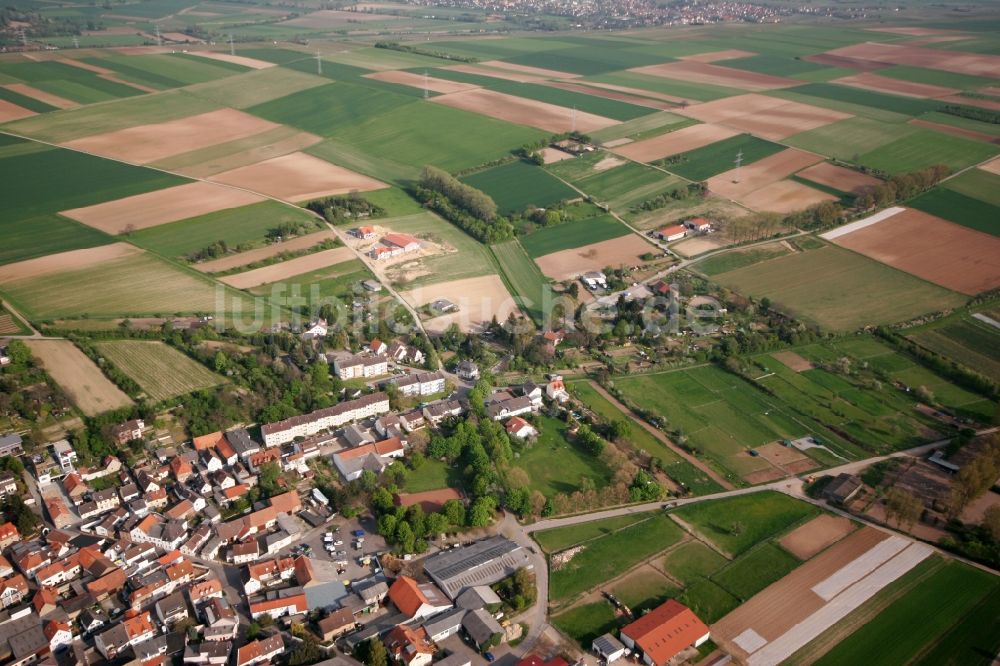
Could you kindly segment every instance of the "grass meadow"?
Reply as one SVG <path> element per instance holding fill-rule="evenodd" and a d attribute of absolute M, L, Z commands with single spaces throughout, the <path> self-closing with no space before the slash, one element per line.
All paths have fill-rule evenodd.
<path fill-rule="evenodd" d="M 580 197 L 578 193 L 540 167 L 520 160 L 478 172 L 461 178 L 463 182 L 484 192 L 495 201 L 501 215 L 509 215 L 531 206 L 546 208 L 565 200 Z"/>
<path fill-rule="evenodd" d="M 535 258 L 559 251 L 576 248 L 626 235 L 631 231 L 608 214 L 540 229 L 520 238 L 521 242 L 530 257 Z"/>
<path fill-rule="evenodd" d="M 662 166 L 672 172 L 694 181 L 701 181 L 734 168 L 735 155 L 742 152 L 744 166 L 784 150 L 785 146 L 759 138 L 749 134 L 742 134 L 672 157 L 675 163 L 661 162 Z"/>
<path fill-rule="evenodd" d="M 537 441 L 519 452 L 510 465 L 525 470 L 530 480 L 529 490 L 538 491 L 547 497 L 560 493 L 568 494 L 579 490 L 582 478 L 590 478 L 596 490 L 605 487 L 611 480 L 611 471 L 600 459 L 576 447 L 566 436 L 567 422 L 543 415 L 536 415 L 533 422 L 539 433 Z"/>
<path fill-rule="evenodd" d="M 972 229 L 996 236 L 1000 236 L 1000 203 L 991 203 L 988 199 L 996 197 L 1000 183 L 1000 176 L 975 170 L 968 173 L 974 176 L 954 186 L 948 181 L 946 186 L 935 188 L 907 202 L 909 206 Z M 977 173 L 983 173 L 994 178 L 978 178 Z M 968 192 L 979 196 L 975 197 L 963 192 Z"/>
<path fill-rule="evenodd" d="M 489 249 L 497 265 L 501 276 L 520 307 L 534 319 L 540 321 L 543 315 L 542 305 L 545 301 L 545 290 L 549 288 L 549 280 L 543 275 L 538 267 L 526 253 L 517 239 L 492 245 Z"/>
<path fill-rule="evenodd" d="M 994 380 L 1000 383 L 1000 330 L 963 314 L 961 318 L 947 320 L 942 324 L 922 327 L 906 334 L 908 338 L 926 349 L 946 357 Z"/>

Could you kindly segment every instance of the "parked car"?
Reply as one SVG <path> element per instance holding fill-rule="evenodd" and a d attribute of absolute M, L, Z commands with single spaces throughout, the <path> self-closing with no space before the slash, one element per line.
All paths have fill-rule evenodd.
<path fill-rule="evenodd" d="M 365 531 L 361 529 L 357 529 L 359 530 L 355 530 L 352 532 L 352 536 L 357 537 L 362 537 L 365 535 Z"/>
<path fill-rule="evenodd" d="M 491 652 L 487 652 L 483 654 L 487 662 L 492 662 L 496 660 L 496 656 Z"/>

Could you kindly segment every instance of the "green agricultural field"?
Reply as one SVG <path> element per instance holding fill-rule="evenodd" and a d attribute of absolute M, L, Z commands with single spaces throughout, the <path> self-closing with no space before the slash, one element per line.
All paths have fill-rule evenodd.
<path fill-rule="evenodd" d="M 992 204 L 979 198 L 974 198 L 952 188 L 950 184 L 944 186 L 940 186 L 906 202 L 909 206 L 978 231 L 1000 237 L 1000 204 Z M 982 181 L 972 191 L 984 198 L 996 197 L 999 190 L 995 189 L 1000 181 L 1000 176 L 976 170 L 969 174 L 983 173 L 994 178 L 990 179 L 984 178 L 976 179 Z M 959 186 L 968 188 L 968 182 Z M 994 179 L 998 182 L 988 182 Z"/>
<path fill-rule="evenodd" d="M 633 120 L 590 132 L 591 139 L 599 143 L 604 143 L 614 140 L 628 137 L 637 140 L 652 137 L 670 131 L 674 131 L 693 124 L 698 124 L 695 120 L 666 111 L 661 111 Z"/>
<path fill-rule="evenodd" d="M 311 301 L 317 299 L 342 301 L 348 298 L 353 299 L 358 290 L 358 283 L 374 277 L 360 259 L 353 259 L 272 283 L 248 290 L 253 294 L 260 296 L 270 295 L 276 290 L 284 289 L 284 293 L 290 296 L 296 294 Z"/>
<path fill-rule="evenodd" d="M 885 144 L 908 137 L 919 132 L 919 128 L 903 123 L 890 123 L 863 117 L 853 117 L 788 137 L 785 141 L 788 145 L 846 161 L 857 161 L 855 158 Z"/>
<path fill-rule="evenodd" d="M 145 94 L 141 90 L 124 84 L 101 78 L 94 72 L 56 61 L 32 61 L 18 60 L 0 62 L 0 76 L 26 83 L 43 91 L 83 104 L 88 104 Z"/>
<path fill-rule="evenodd" d="M 907 663 L 929 656 L 929 652 L 946 646 L 958 650 L 972 660 L 951 663 L 989 663 L 1000 643 L 1000 635 L 995 630 L 998 587 L 997 577 L 958 562 L 947 561 L 933 575 L 914 586 L 900 598 L 849 636 L 841 640 L 816 663 L 822 666 L 862 661 L 873 666 Z M 972 638 L 980 649 L 970 650 L 970 646 L 958 644 L 952 631 Z M 956 658 L 955 652 L 946 652 L 947 658 Z"/>
<path fill-rule="evenodd" d="M 612 593 L 635 613 L 638 614 L 656 607 L 663 603 L 669 598 L 676 598 L 682 592 L 676 585 L 660 572 L 651 568 L 638 571 L 615 583 L 611 588 Z"/>
<path fill-rule="evenodd" d="M 968 89 L 978 88 L 983 86 L 996 85 L 998 79 L 993 79 L 961 74 L 949 71 L 906 66 L 892 66 L 878 70 L 878 75 L 912 82 L 953 88 Z"/>
<path fill-rule="evenodd" d="M 1000 124 L 989 123 L 969 118 L 967 118 L 941 112 L 931 112 L 933 113 L 923 114 L 919 119 L 972 131 L 994 137 L 1000 137 Z"/>
<path fill-rule="evenodd" d="M 963 296 L 928 283 L 852 252 L 831 245 L 819 249 L 798 253 L 714 276 L 717 282 L 742 293 L 757 298 L 768 297 L 775 306 L 797 317 L 832 331 L 851 331 L 866 325 L 884 324 L 908 320 L 921 314 L 958 307 L 966 301 Z"/>
<path fill-rule="evenodd" d="M 766 245 L 744 250 L 739 249 L 710 257 L 697 264 L 697 270 L 704 275 L 711 276 L 750 266 L 789 254 L 790 250 L 783 245 L 777 243 L 772 245 Z"/>
<path fill-rule="evenodd" d="M 69 219 L 55 214 L 42 214 L 37 216 L 0 220 L 0 232 L 5 240 L 0 248 L 0 265 L 34 258 L 57 252 L 98 246 L 113 242 L 113 238 L 102 232 Z M 3 179 L 0 179 L 0 189 L 3 189 Z M 0 169 L 5 164 L 0 159 Z"/>
<path fill-rule="evenodd" d="M 511 465 L 526 472 L 530 481 L 529 490 L 540 492 L 548 498 L 560 493 L 570 494 L 580 489 L 581 479 L 586 478 L 591 480 L 595 489 L 601 489 L 610 482 L 612 474 L 610 469 L 598 458 L 576 447 L 566 436 L 567 422 L 538 414 L 533 422 L 540 434 L 534 444 L 521 450 Z"/>
<path fill-rule="evenodd" d="M 682 539 L 683 531 L 663 512 L 653 512 L 648 519 L 610 534 L 587 542 L 587 547 L 562 567 L 550 572 L 550 600 L 557 605 L 562 604 L 587 591 L 619 575 L 641 561 L 654 555 Z"/>
<path fill-rule="evenodd" d="M 789 77 L 803 74 L 807 74 L 828 68 L 824 65 L 798 59 L 773 55 L 759 55 L 727 60 L 721 63 L 725 66 L 769 75 Z"/>
<path fill-rule="evenodd" d="M 222 80 L 187 87 L 185 92 L 198 97 L 222 105 L 238 109 L 244 109 L 320 86 L 329 84 L 329 80 L 318 76 L 284 68 L 271 68 L 260 70 L 254 70 Z"/>
<path fill-rule="evenodd" d="M 756 493 L 707 502 L 694 504 L 680 508 L 675 513 L 721 550 L 736 555 L 746 552 L 756 544 L 784 533 L 793 527 L 819 514 L 819 509 L 810 504 L 774 491 L 764 491 Z"/>
<path fill-rule="evenodd" d="M 713 581 L 743 602 L 786 575 L 800 564 L 799 560 L 775 544 L 767 542 L 751 550 L 711 577 Z"/>
<path fill-rule="evenodd" d="M 147 253 L 108 261 L 100 265 L 82 269 L 73 269 L 34 278 L 10 281 L 0 285 L 0 290 L 20 312 L 35 320 L 82 317 L 86 315 L 98 318 L 184 313 L 215 313 L 217 292 L 222 288 L 206 278 L 176 267 Z M 233 290 L 225 289 L 225 311 L 241 306 L 244 313 L 253 313 L 253 308 L 247 299 Z"/>
<path fill-rule="evenodd" d="M 551 554 L 602 536 L 608 535 L 648 518 L 649 514 L 630 514 L 622 516 L 598 520 L 560 528 L 552 529 L 534 533 L 534 537 L 545 552 Z"/>
<path fill-rule="evenodd" d="M 734 161 L 737 154 L 742 152 L 744 166 L 784 150 L 785 146 L 762 139 L 749 134 L 744 134 L 733 137 L 669 158 L 670 162 L 663 160 L 662 164 L 667 170 L 694 181 L 701 181 L 734 168 Z"/>
<path fill-rule="evenodd" d="M 248 48 L 246 49 L 237 49 L 237 55 L 243 56 L 274 63 L 280 65 L 288 65 L 300 61 L 312 60 L 315 72 L 315 54 L 296 50 L 281 48 Z"/>
<path fill-rule="evenodd" d="M 698 617 L 708 624 L 719 620 L 739 605 L 739 600 L 714 582 L 706 579 L 700 579 L 688 586 L 679 601 L 693 610 Z"/>
<path fill-rule="evenodd" d="M 1000 174 L 996 174 L 980 169 L 971 169 L 946 181 L 941 185 L 945 188 L 1000 208 Z"/>
<path fill-rule="evenodd" d="M 672 576 L 687 586 L 702 578 L 707 578 L 724 567 L 728 563 L 727 559 L 711 548 L 700 541 L 695 540 L 680 545 L 668 553 L 664 562 L 664 568 Z"/>
<path fill-rule="evenodd" d="M 540 322 L 544 315 L 543 306 L 547 298 L 552 298 L 551 289 L 549 281 L 527 254 L 517 239 L 492 245 L 489 249 L 497 265 L 501 276 L 519 306 L 535 320 Z"/>
<path fill-rule="evenodd" d="M 584 81 L 613 84 L 641 89 L 656 93 L 675 96 L 681 99 L 688 99 L 705 102 L 746 93 L 738 89 L 678 80 L 633 72 L 624 71 L 614 73 L 587 77 Z"/>
<path fill-rule="evenodd" d="M 511 57 L 503 58 L 506 62 L 585 75 L 595 75 L 647 65 L 659 64 L 663 58 L 636 50 L 624 49 L 617 43 L 601 40 L 588 40 L 586 45 L 576 46 L 572 48 L 531 53 L 525 53 Z"/>
<path fill-rule="evenodd" d="M 769 96 L 848 113 L 859 118 L 894 124 L 904 124 L 913 119 L 913 116 L 885 109 L 850 102 L 845 99 L 812 96 L 801 92 L 799 87 L 787 89 L 773 90 L 765 93 Z"/>
<path fill-rule="evenodd" d="M 535 258 L 558 251 L 575 248 L 627 235 L 631 231 L 609 215 L 601 215 L 595 217 L 544 228 L 522 237 L 521 242 L 530 257 Z"/>
<path fill-rule="evenodd" d="M 619 623 L 609 602 L 603 601 L 577 606 L 553 616 L 552 623 L 561 631 L 575 640 L 583 647 L 589 647 L 594 639 L 617 628 Z"/>
<path fill-rule="evenodd" d="M 151 54 L 139 56 L 128 56 L 114 55 L 103 57 L 82 58 L 81 61 L 116 72 L 122 80 L 160 90 L 213 81 L 240 73 L 250 71 L 247 67 L 226 62 L 182 54 L 167 54 L 161 55 Z"/>
<path fill-rule="evenodd" d="M 101 355 L 138 384 L 151 400 L 158 402 L 224 383 L 224 379 L 172 347 L 157 341 L 122 340 L 110 342 L 99 342 L 94 345 Z"/>
<path fill-rule="evenodd" d="M 495 201 L 501 215 L 509 215 L 531 206 L 547 208 L 562 201 L 579 197 L 578 192 L 552 176 L 540 167 L 520 160 L 481 171 L 461 178 L 463 182 L 484 192 Z"/>
<path fill-rule="evenodd" d="M 919 130 L 910 136 L 890 142 L 862 155 L 859 161 L 862 165 L 892 174 L 913 171 L 942 163 L 955 171 L 984 161 L 1000 152 L 1000 146 L 993 145 L 927 130 Z"/>
<path fill-rule="evenodd" d="M 935 110 L 941 106 L 940 102 L 912 97 L 906 97 L 859 88 L 831 83 L 809 83 L 792 89 L 791 92 L 812 97 L 850 103 L 905 115 L 915 116 Z"/>
<path fill-rule="evenodd" d="M 52 106 L 36 99 L 16 92 L 7 88 L 0 87 L 0 100 L 8 102 L 37 113 L 43 113 L 56 110 L 57 107 Z"/>
<path fill-rule="evenodd" d="M 553 173 L 567 180 L 597 201 L 605 204 L 621 214 L 629 212 L 630 208 L 658 195 L 685 184 L 686 181 L 657 169 L 631 161 L 609 168 L 600 168 L 596 165 L 609 158 L 606 153 L 598 152 L 591 155 L 550 165 L 547 169 Z"/>
<path fill-rule="evenodd" d="M 568 385 L 571 392 L 583 405 L 594 412 L 604 421 L 608 423 L 624 419 L 630 422 L 630 433 L 621 441 L 636 450 L 659 460 L 661 468 L 674 481 L 681 484 L 695 495 L 700 495 L 723 491 L 721 486 L 654 436 L 639 423 L 632 419 L 599 393 L 586 381 L 576 381 Z"/>
<path fill-rule="evenodd" d="M 907 334 L 908 338 L 923 347 L 961 364 L 1000 383 L 1000 330 L 966 315 L 959 319 L 950 320 L 940 325 L 923 327 Z"/>
<path fill-rule="evenodd" d="M 231 249 L 241 245 L 262 245 L 268 230 L 285 223 L 303 223 L 315 226 L 319 230 L 315 219 L 306 211 L 272 201 L 266 201 L 253 205 L 219 211 L 201 216 L 135 231 L 130 237 L 130 242 L 169 257 L 183 258 L 218 241 L 225 241 Z"/>

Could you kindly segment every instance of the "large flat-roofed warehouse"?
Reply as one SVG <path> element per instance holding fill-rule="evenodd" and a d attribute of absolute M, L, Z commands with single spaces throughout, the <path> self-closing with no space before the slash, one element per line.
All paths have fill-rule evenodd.
<path fill-rule="evenodd" d="M 467 546 L 438 553 L 428 558 L 424 564 L 425 570 L 432 580 L 452 599 L 467 588 L 479 585 L 489 585 L 508 577 L 521 568 L 532 568 L 528 553 L 521 547 L 512 541 L 501 536 L 495 536 Z"/>

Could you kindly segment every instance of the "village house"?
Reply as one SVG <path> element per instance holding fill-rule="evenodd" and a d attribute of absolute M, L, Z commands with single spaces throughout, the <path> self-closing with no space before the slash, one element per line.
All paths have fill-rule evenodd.
<path fill-rule="evenodd" d="M 445 419 L 451 417 L 458 417 L 465 413 L 461 403 L 455 400 L 441 400 L 425 406 L 422 411 L 424 418 L 433 426 L 437 426 Z"/>
<path fill-rule="evenodd" d="M 18 489 L 17 482 L 13 474 L 9 472 L 2 472 L 0 475 L 0 498 L 5 497 L 8 495 L 13 495 L 18 493 Z"/>
<path fill-rule="evenodd" d="M 410 374 L 390 380 L 398 387 L 400 395 L 405 397 L 422 396 L 426 396 L 445 391 L 445 377 L 440 371 L 434 372 L 423 372 Z"/>
<path fill-rule="evenodd" d="M 20 534 L 15 524 L 9 521 L 0 525 L 0 550 L 6 550 L 7 548 L 21 539 Z M 6 562 L 5 558 L 2 562 Z"/>
<path fill-rule="evenodd" d="M 478 380 L 480 376 L 480 372 L 478 366 L 475 362 L 468 360 L 461 360 L 456 367 L 456 373 L 462 380 L 473 381 Z"/>
<path fill-rule="evenodd" d="M 361 477 L 363 472 L 367 470 L 380 474 L 396 459 L 403 458 L 405 450 L 405 442 L 397 437 L 340 451 L 332 455 L 333 463 L 346 481 L 351 481 Z"/>
<path fill-rule="evenodd" d="M 656 230 L 651 234 L 656 238 L 665 242 L 672 242 L 684 238 L 687 234 L 688 229 L 682 225 L 670 225 Z"/>
<path fill-rule="evenodd" d="M 511 436 L 520 439 L 528 439 L 538 435 L 537 429 L 528 422 L 519 416 L 515 416 L 508 420 L 505 426 L 507 433 Z"/>
<path fill-rule="evenodd" d="M 353 611 L 347 608 L 341 608 L 334 611 L 318 622 L 318 627 L 321 635 L 324 642 L 330 642 L 351 631 L 356 627 L 356 622 Z"/>
<path fill-rule="evenodd" d="M 333 355 L 333 367 L 338 377 L 342 380 L 358 378 L 368 378 L 388 374 L 388 360 L 384 355 L 366 356 L 340 353 Z"/>
<path fill-rule="evenodd" d="M 707 233 L 712 231 L 712 226 L 710 221 L 702 217 L 695 217 L 684 222 L 684 226 L 693 231 L 700 233 Z"/>
<path fill-rule="evenodd" d="M 367 254 L 373 258 L 378 260 L 391 258 L 412 252 L 420 250 L 421 246 L 420 240 L 408 234 L 398 233 L 388 233 L 382 237 L 379 243 L 372 247 Z"/>
<path fill-rule="evenodd" d="M 421 584 L 412 578 L 405 576 L 399 576 L 389 588 L 389 598 L 399 611 L 411 621 L 429 617 L 452 607 L 452 603 L 437 586 L 432 583 L 425 583 Z"/>
<path fill-rule="evenodd" d="M 268 663 L 283 652 L 285 648 L 281 634 L 276 634 L 268 638 L 252 641 L 243 646 L 238 649 L 235 664 L 235 666 L 250 666 L 260 663 Z"/>
<path fill-rule="evenodd" d="M 537 407 L 529 399 L 523 396 L 514 397 L 508 392 L 504 391 L 500 391 L 490 396 L 487 400 L 486 410 L 488 415 L 492 420 L 501 421 L 514 416 L 530 413 Z"/>
<path fill-rule="evenodd" d="M 395 662 L 407 666 L 427 666 L 431 663 L 435 649 L 426 632 L 423 628 L 414 628 L 404 625 L 398 625 L 387 634 L 384 640 L 386 649 Z"/>
<path fill-rule="evenodd" d="M 133 419 L 111 427 L 110 434 L 114 442 L 120 446 L 124 446 L 130 441 L 142 439 L 142 435 L 145 428 L 144 420 L 139 419 Z"/>
<path fill-rule="evenodd" d="M 643 662 L 649 666 L 667 666 L 680 653 L 688 648 L 696 648 L 710 639 L 710 629 L 688 608 L 672 598 L 664 603 L 623 628 L 620 633 L 622 642 L 628 648 L 642 653 Z"/>
<path fill-rule="evenodd" d="M 551 400 L 562 403 L 568 401 L 570 396 L 567 391 L 562 377 L 558 375 L 554 375 L 546 386 L 546 396 Z"/>
<path fill-rule="evenodd" d="M 385 414 L 390 411 L 388 397 L 383 391 L 362 396 L 357 399 L 342 402 L 330 407 L 262 426 L 261 433 L 268 447 L 277 446 L 292 441 L 297 437 L 309 437 L 322 431 L 341 426 L 353 421 Z"/>
<path fill-rule="evenodd" d="M 424 360 L 424 355 L 420 350 L 413 346 L 396 342 L 388 347 L 387 356 L 397 362 L 412 365 L 421 364 Z"/>

